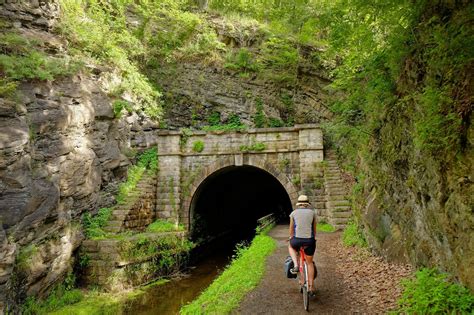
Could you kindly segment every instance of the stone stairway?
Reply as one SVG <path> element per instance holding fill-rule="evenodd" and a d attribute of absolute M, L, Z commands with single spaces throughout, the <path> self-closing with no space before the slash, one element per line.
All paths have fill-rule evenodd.
<path fill-rule="evenodd" d="M 117 204 L 114 208 L 107 224 L 104 228 L 105 232 L 118 233 L 125 230 L 136 230 L 141 231 L 145 229 L 155 218 L 156 190 L 156 175 L 151 175 L 145 172 L 135 188 L 128 196 L 126 201 L 122 204 Z"/>
<path fill-rule="evenodd" d="M 342 174 L 337 162 L 336 155 L 331 151 L 327 151 L 325 158 L 327 165 L 325 168 L 324 176 L 326 199 L 326 210 L 328 214 L 329 222 L 337 229 L 344 229 L 352 214 L 350 201 L 347 199 L 348 193 L 342 179 Z"/>

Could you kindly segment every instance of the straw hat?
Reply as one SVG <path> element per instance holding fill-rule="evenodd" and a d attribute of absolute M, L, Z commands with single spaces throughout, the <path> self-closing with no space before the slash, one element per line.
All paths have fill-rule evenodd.
<path fill-rule="evenodd" d="M 309 203 L 309 200 L 307 196 L 305 195 L 300 195 L 298 198 L 298 203 Z"/>
<path fill-rule="evenodd" d="M 300 195 L 298 198 L 296 205 L 296 207 L 308 207 L 310 205 L 308 197 L 305 195 Z"/>

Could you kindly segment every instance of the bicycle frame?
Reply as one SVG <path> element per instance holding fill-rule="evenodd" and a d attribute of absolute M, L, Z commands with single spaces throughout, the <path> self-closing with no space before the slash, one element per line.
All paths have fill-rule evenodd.
<path fill-rule="evenodd" d="M 301 288 L 300 290 L 303 295 L 304 307 L 304 308 L 307 312 L 309 309 L 309 297 L 308 284 L 309 286 L 308 279 L 308 267 L 306 261 L 306 255 L 304 251 L 305 247 L 306 246 L 301 246 L 299 250 L 299 262 L 300 260 L 299 266 L 300 284 Z"/>

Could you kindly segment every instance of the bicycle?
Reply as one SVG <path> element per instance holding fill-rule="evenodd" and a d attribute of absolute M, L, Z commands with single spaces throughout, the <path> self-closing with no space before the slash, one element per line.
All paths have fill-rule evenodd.
<path fill-rule="evenodd" d="M 308 284 L 309 286 L 308 279 L 308 268 L 307 264 L 304 250 L 307 246 L 301 246 L 299 250 L 299 256 L 300 261 L 299 266 L 299 275 L 300 291 L 303 295 L 303 298 L 304 308 L 307 312 L 309 309 L 309 294 Z"/>

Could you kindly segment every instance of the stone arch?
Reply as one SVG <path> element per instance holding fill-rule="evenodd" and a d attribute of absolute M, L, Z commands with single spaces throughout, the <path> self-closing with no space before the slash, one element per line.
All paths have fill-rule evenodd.
<path fill-rule="evenodd" d="M 183 222 L 189 227 L 191 226 L 191 205 L 196 192 L 203 182 L 212 174 L 224 168 L 232 166 L 252 166 L 260 169 L 270 174 L 280 183 L 287 193 L 293 206 L 296 202 L 298 197 L 298 190 L 288 177 L 277 169 L 266 159 L 262 157 L 253 155 L 248 157 L 243 163 L 242 160 L 242 156 L 230 156 L 220 158 L 204 167 L 198 174 L 190 187 L 189 192 L 183 202 L 181 217 L 186 219 L 187 222 Z M 239 157 L 242 163 L 238 163 Z"/>

